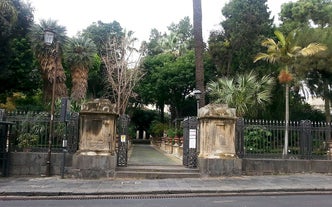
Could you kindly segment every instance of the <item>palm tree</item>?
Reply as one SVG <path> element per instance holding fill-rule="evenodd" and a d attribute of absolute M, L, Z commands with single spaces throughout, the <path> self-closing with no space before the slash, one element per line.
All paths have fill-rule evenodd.
<path fill-rule="evenodd" d="M 9 26 L 13 25 L 17 20 L 18 16 L 17 10 L 16 9 L 14 5 L 12 0 L 1 0 L 0 3 L 0 20 Z"/>
<path fill-rule="evenodd" d="M 222 103 L 227 104 L 231 107 L 236 108 L 237 117 L 241 117 L 246 114 L 251 113 L 257 112 L 257 107 L 269 103 L 271 100 L 271 91 L 273 87 L 274 83 L 272 77 L 268 76 L 264 76 L 260 78 L 252 71 L 251 72 L 243 75 L 238 75 L 235 79 L 231 78 L 221 78 L 216 81 L 209 82 L 207 87 L 211 98 L 213 103 Z"/>
<path fill-rule="evenodd" d="M 88 85 L 88 76 L 89 68 L 93 65 L 97 51 L 96 47 L 92 40 L 88 38 L 84 37 L 80 37 L 74 38 L 69 39 L 65 52 L 66 60 L 71 70 L 72 84 L 71 96 L 71 100 L 78 102 L 85 99 Z"/>
<path fill-rule="evenodd" d="M 289 117 L 289 85 L 293 78 L 290 69 L 295 62 L 299 57 L 305 57 L 314 55 L 318 53 L 327 49 L 326 46 L 318 43 L 309 43 L 306 47 L 302 47 L 296 44 L 297 30 L 295 30 L 286 37 L 279 31 L 275 31 L 274 33 L 276 36 L 278 41 L 277 42 L 271 38 L 268 38 L 262 41 L 262 46 L 267 48 L 267 53 L 258 53 L 254 59 L 254 63 L 260 60 L 263 60 L 273 64 L 278 63 L 282 66 L 282 70 L 281 70 L 278 78 L 280 82 L 285 84 L 285 128 L 284 143 L 283 156 L 287 156 L 288 146 Z"/>
<path fill-rule="evenodd" d="M 30 38 L 32 50 L 40 65 L 41 72 L 44 83 L 44 100 L 51 100 L 52 89 L 52 85 L 55 77 L 56 81 L 55 94 L 55 98 L 63 97 L 67 96 L 67 88 L 65 84 L 66 78 L 64 70 L 62 64 L 62 46 L 64 43 L 66 38 L 65 34 L 66 28 L 57 24 L 57 21 L 49 19 L 50 20 L 41 20 L 40 24 L 36 24 L 32 26 L 29 36 Z M 49 46 L 44 43 L 44 33 L 49 30 L 52 30 L 55 34 L 53 43 Z"/>
<path fill-rule="evenodd" d="M 201 92 L 201 97 L 199 101 L 199 106 L 202 107 L 205 105 L 205 94 L 204 79 L 204 75 L 203 54 L 203 50 L 204 48 L 202 34 L 202 15 L 201 0 L 193 0 L 193 16 L 194 23 L 193 21 L 194 29 L 194 33 L 195 51 L 195 55 L 196 75 L 196 89 L 200 90 Z"/>

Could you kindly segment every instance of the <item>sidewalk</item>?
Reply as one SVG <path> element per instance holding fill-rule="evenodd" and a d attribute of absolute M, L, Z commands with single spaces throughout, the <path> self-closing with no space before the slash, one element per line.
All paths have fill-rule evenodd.
<path fill-rule="evenodd" d="M 132 195 L 152 195 L 159 194 L 168 195 L 191 194 L 245 194 L 250 193 L 259 195 L 265 193 L 314 193 L 332 193 L 332 176 L 320 174 L 293 174 L 295 175 L 261 176 L 222 177 L 213 178 L 168 179 L 151 180 L 127 179 L 109 179 L 89 180 L 67 179 L 61 179 L 58 177 L 36 178 L 0 178 L 0 198 L 6 196 L 97 196 Z"/>

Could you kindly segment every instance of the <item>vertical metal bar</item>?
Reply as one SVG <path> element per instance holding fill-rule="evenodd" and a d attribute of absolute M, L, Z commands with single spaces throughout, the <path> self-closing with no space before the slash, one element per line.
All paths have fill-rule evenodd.
<path fill-rule="evenodd" d="M 65 122 L 65 135 L 64 135 L 62 147 L 63 147 L 63 158 L 61 172 L 61 176 L 62 180 L 64 178 L 65 170 L 66 160 L 67 144 L 67 130 L 68 126 L 67 126 L 68 124 L 66 120 Z"/>
<path fill-rule="evenodd" d="M 236 151 L 237 155 L 239 158 L 243 158 L 244 156 L 244 124 L 244 119 L 242 118 L 238 118 L 236 124 Z"/>
<path fill-rule="evenodd" d="M 188 117 L 184 119 L 183 124 L 183 164 L 184 166 L 188 166 L 188 157 L 189 141 L 189 117 Z"/>

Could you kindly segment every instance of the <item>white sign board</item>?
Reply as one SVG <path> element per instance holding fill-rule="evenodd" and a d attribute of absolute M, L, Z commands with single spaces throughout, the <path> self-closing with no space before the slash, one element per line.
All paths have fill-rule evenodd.
<path fill-rule="evenodd" d="M 126 135 L 121 135 L 121 142 L 126 142 Z"/>
<path fill-rule="evenodd" d="M 189 148 L 196 148 L 196 129 L 189 129 Z"/>

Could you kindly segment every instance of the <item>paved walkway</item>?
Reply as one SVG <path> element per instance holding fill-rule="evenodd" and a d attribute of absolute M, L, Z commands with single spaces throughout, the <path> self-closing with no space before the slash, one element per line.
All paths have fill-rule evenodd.
<path fill-rule="evenodd" d="M 284 194 L 305 192 L 310 193 L 332 193 L 332 176 L 319 174 L 294 174 L 296 175 L 272 176 L 252 176 L 230 177 L 206 178 L 176 179 L 143 180 L 123 179 L 107 179 L 91 180 L 69 179 L 60 179 L 59 177 L 39 178 L 0 178 L 0 199 L 9 196 L 81 196 L 134 195 L 136 194 L 141 195 L 161 194 L 165 195 L 188 194 L 218 193 L 223 194 L 236 194 L 249 193 L 253 194 L 274 193 L 282 193 Z"/>
<path fill-rule="evenodd" d="M 156 148 L 152 145 L 138 144 L 134 144 L 129 152 L 128 166 L 129 165 L 182 165 L 182 161 L 181 160 L 174 157 L 175 156 L 168 155 L 162 152 L 158 149 Z"/>

